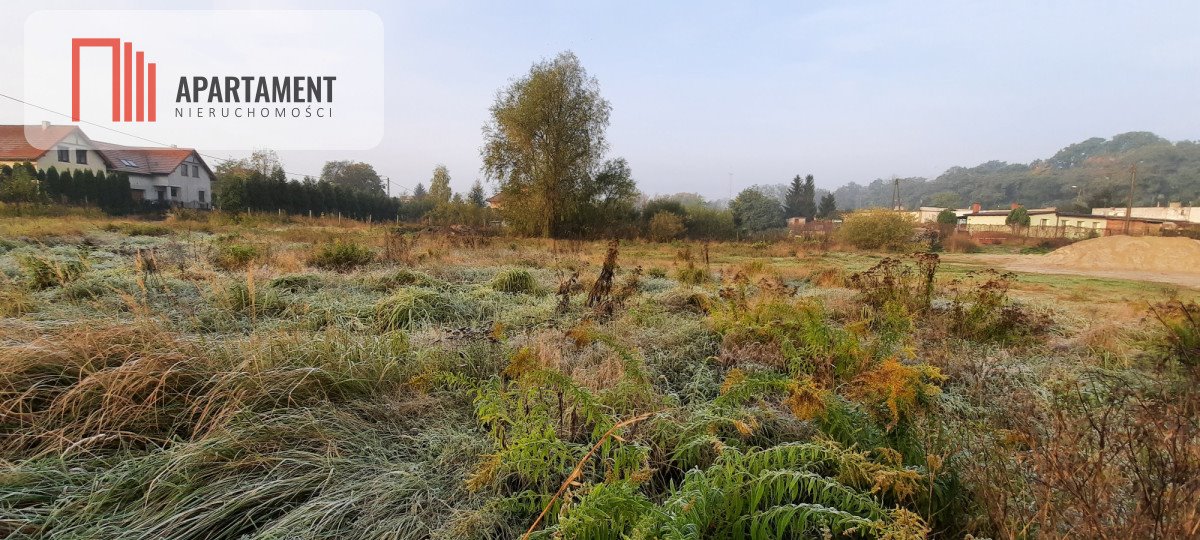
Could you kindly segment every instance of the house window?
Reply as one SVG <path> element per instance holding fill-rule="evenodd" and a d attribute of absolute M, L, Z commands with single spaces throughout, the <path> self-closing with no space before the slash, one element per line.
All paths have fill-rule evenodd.
<path fill-rule="evenodd" d="M 156 191 L 157 201 L 161 201 L 165 200 L 166 196 L 166 189 L 163 187 L 155 187 Z"/>
<path fill-rule="evenodd" d="M 60 147 L 57 151 L 57 157 L 59 162 L 70 163 L 70 150 L 66 148 Z"/>
<path fill-rule="evenodd" d="M 177 199 L 179 196 L 179 187 L 172 186 L 171 188 L 170 186 L 170 195 L 172 199 Z"/>
<path fill-rule="evenodd" d="M 188 168 L 187 164 L 184 164 L 180 166 L 180 175 L 183 176 L 187 176 Z"/>
<path fill-rule="evenodd" d="M 1085 223 L 1081 220 L 1079 221 L 1077 221 L 1077 227 L 1082 228 L 1083 228 L 1084 224 Z"/>
<path fill-rule="evenodd" d="M 206 194 L 205 191 L 201 190 L 199 191 L 198 192 L 198 201 L 202 203 L 206 202 L 205 198 Z"/>
<path fill-rule="evenodd" d="M 87 150 L 80 150 L 76 149 L 76 162 L 79 164 L 87 164 Z"/>
<path fill-rule="evenodd" d="M 192 168 L 192 176 L 198 178 L 199 178 L 199 170 L 198 165 L 193 165 Z"/>
<path fill-rule="evenodd" d="M 1045 227 L 1046 226 L 1048 225 L 1048 218 L 1043 218 L 1045 219 L 1041 219 L 1041 226 Z"/>

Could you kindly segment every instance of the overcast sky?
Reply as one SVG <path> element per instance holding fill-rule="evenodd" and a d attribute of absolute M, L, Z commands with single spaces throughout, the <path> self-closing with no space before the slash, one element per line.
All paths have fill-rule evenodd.
<path fill-rule="evenodd" d="M 395 185 L 409 187 L 427 179 L 437 162 L 448 165 L 455 190 L 464 190 L 479 176 L 481 131 L 497 89 L 528 71 L 531 63 L 569 49 L 577 54 L 613 107 L 608 135 L 613 155 L 626 157 L 642 190 L 650 194 L 692 191 L 714 198 L 727 197 L 731 172 L 734 191 L 751 184 L 783 183 L 796 174 L 814 174 L 821 188 L 891 176 L 933 176 L 954 165 L 973 165 L 992 159 L 1026 163 L 1082 139 L 1136 130 L 1151 131 L 1173 140 L 1200 138 L 1200 1 L 1142 2 L 791 2 L 769 3 L 644 2 L 503 2 L 179 2 L 177 8 L 370 9 L 385 23 L 386 103 L 384 138 L 375 150 L 356 152 L 281 152 L 288 172 L 317 174 L 325 160 L 354 159 L 370 162 Z M 0 40 L 0 93 L 22 95 L 22 20 L 36 9 L 162 9 L 167 2 L 4 1 L 7 28 Z M 0 98 L 0 123 L 21 123 L 21 108 Z"/>

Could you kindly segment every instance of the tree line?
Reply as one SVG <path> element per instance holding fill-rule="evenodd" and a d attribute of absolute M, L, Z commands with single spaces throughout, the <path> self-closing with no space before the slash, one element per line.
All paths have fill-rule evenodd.
<path fill-rule="evenodd" d="M 974 167 L 954 167 L 933 179 L 915 177 L 898 179 L 902 205 L 909 209 L 924 206 L 962 208 L 978 201 L 985 208 L 1007 207 L 1014 202 L 1033 208 L 1051 206 L 1073 211 L 1088 211 L 1096 207 L 1119 207 L 1127 204 L 1133 165 L 1137 167 L 1137 181 L 1133 202 L 1135 206 L 1163 205 L 1176 201 L 1191 205 L 1200 204 L 1200 142 L 1192 141 L 1173 142 L 1148 132 L 1127 132 L 1108 139 L 1097 137 L 1069 145 L 1048 158 L 1035 160 L 1027 164 L 990 161 Z M 894 186 L 892 179 L 877 179 L 865 185 L 852 182 L 837 189 L 834 193 L 845 208 L 891 207 Z"/>
<path fill-rule="evenodd" d="M 788 186 L 757 186 L 745 189 L 726 206 L 705 201 L 700 196 L 646 198 L 638 189 L 629 163 L 623 157 L 610 155 L 606 134 L 612 105 L 600 94 L 598 81 L 588 73 L 574 54 L 565 51 L 552 59 L 534 63 L 528 72 L 499 91 L 483 130 L 482 171 L 497 188 L 491 205 L 479 180 L 465 193 L 455 193 L 450 186 L 450 171 L 443 165 L 435 166 L 427 187 L 423 181 L 403 197 L 390 196 L 383 177 L 370 164 L 351 160 L 328 161 L 318 177 L 289 178 L 276 152 L 261 149 L 242 159 L 224 160 L 214 168 L 213 203 L 225 212 L 260 211 L 307 215 L 335 214 L 354 219 L 422 221 L 438 224 L 481 226 L 501 222 L 509 233 L 524 235 L 583 238 L 618 237 L 729 239 L 785 227 L 788 219 L 810 220 L 835 217 L 837 204 L 832 193 L 818 193 L 813 176 L 796 175 Z M 29 187 L 28 175 L 40 176 L 34 183 L 47 200 L 97 204 L 114 208 L 129 206 L 128 180 L 122 175 L 71 174 L 64 179 L 51 168 L 44 173 L 29 170 L 21 173 L 19 182 L 7 182 L 11 199 Z"/>
<path fill-rule="evenodd" d="M 39 171 L 32 163 L 27 162 L 14 166 L 0 166 L 0 202 L 16 204 L 43 204 L 94 205 L 111 214 L 124 214 L 135 210 L 135 204 L 131 197 L 129 180 L 126 174 L 117 172 L 99 173 L 89 170 L 74 169 L 61 172 L 54 166 Z"/>

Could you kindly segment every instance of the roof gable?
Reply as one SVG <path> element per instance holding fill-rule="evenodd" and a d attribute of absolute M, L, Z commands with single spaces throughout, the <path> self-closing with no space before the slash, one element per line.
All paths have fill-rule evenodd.
<path fill-rule="evenodd" d="M 35 161 L 40 158 L 50 149 L 69 135 L 78 131 L 83 135 L 77 126 L 61 125 L 40 126 L 12 125 L 0 125 L 0 160 L 7 161 Z"/>
<path fill-rule="evenodd" d="M 172 173 L 188 158 L 194 156 L 196 161 L 208 172 L 209 176 L 214 176 L 211 170 L 195 150 L 186 148 L 132 147 L 110 143 L 98 142 L 97 146 L 100 153 L 105 156 L 115 171 L 137 174 L 154 175 L 163 175 Z"/>

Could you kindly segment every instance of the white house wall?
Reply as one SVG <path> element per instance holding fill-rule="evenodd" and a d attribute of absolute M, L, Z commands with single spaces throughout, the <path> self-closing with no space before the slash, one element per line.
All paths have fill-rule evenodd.
<path fill-rule="evenodd" d="M 211 205 L 212 197 L 212 180 L 206 169 L 192 156 L 183 162 L 188 168 L 187 176 L 183 174 L 181 166 L 174 169 L 170 174 L 158 175 L 129 174 L 130 188 L 144 190 L 144 199 L 148 201 L 157 201 L 156 189 L 160 187 L 165 188 L 166 196 L 165 202 L 191 207 Z M 179 191 L 177 196 L 171 198 L 170 187 L 178 187 Z M 191 175 L 193 165 L 199 168 L 199 178 Z M 204 191 L 204 201 L 200 200 L 200 191 Z"/>
<path fill-rule="evenodd" d="M 34 166 L 40 170 L 46 170 L 53 166 L 59 172 L 78 170 L 84 171 L 88 170 L 102 174 L 107 171 L 106 165 L 102 157 L 95 150 L 91 149 L 90 143 L 77 133 L 71 133 L 53 147 L 47 150 L 40 158 L 33 162 Z M 66 148 L 69 152 L 69 161 L 63 162 L 58 160 L 58 152 L 59 148 Z M 86 164 L 77 164 L 76 150 L 86 150 Z M 2 161 L 0 165 L 15 166 L 23 162 Z"/>

